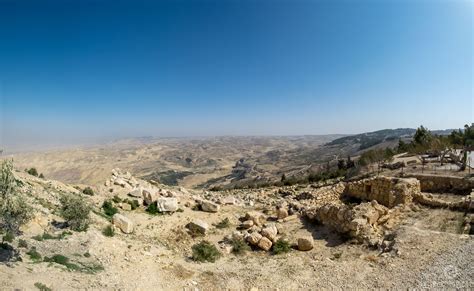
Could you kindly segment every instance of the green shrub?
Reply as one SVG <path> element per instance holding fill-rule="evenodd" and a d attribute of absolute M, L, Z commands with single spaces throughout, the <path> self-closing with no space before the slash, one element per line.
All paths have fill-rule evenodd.
<path fill-rule="evenodd" d="M 146 212 L 147 212 L 152 215 L 154 215 L 163 214 L 158 210 L 157 203 L 155 202 L 153 203 L 152 203 L 146 208 Z"/>
<path fill-rule="evenodd" d="M 118 203 L 122 202 L 122 199 L 116 195 L 115 194 L 112 200 L 114 203 Z"/>
<path fill-rule="evenodd" d="M 91 187 L 87 187 L 81 192 L 84 192 L 82 193 L 86 195 L 93 196 L 94 194 L 94 192 L 92 188 Z"/>
<path fill-rule="evenodd" d="M 99 271 L 104 270 L 103 266 L 99 264 L 92 264 L 88 265 L 81 263 L 77 264 L 73 263 L 70 262 L 69 258 L 63 255 L 57 254 L 56 254 L 51 257 L 45 257 L 43 261 L 46 262 L 54 263 L 59 264 L 64 266 L 70 271 L 78 271 L 90 274 L 93 274 Z"/>
<path fill-rule="evenodd" d="M 242 239 L 234 239 L 231 241 L 232 247 L 232 252 L 239 255 L 243 254 L 251 249 L 249 245 Z"/>
<path fill-rule="evenodd" d="M 113 226 L 111 225 L 106 226 L 103 230 L 102 233 L 102 234 L 107 237 L 113 237 L 115 235 L 115 231 Z"/>
<path fill-rule="evenodd" d="M 31 169 L 27 170 L 27 173 L 33 176 L 38 177 L 38 172 L 36 168 L 29 168 Z"/>
<path fill-rule="evenodd" d="M 2 242 L 7 242 L 12 243 L 15 237 L 13 233 L 12 232 L 7 232 L 4 236 L 3 235 Z"/>
<path fill-rule="evenodd" d="M 130 200 L 127 198 L 122 201 L 125 203 L 126 203 L 130 205 L 132 210 L 133 210 L 137 209 L 140 205 L 138 200 L 134 199 L 135 200 Z"/>
<path fill-rule="evenodd" d="M 70 195 L 65 195 L 60 198 L 61 206 L 61 213 L 62 217 L 66 220 L 71 229 L 77 231 L 84 231 L 88 228 L 90 221 L 90 217 L 91 207 L 82 197 L 69 194 Z"/>
<path fill-rule="evenodd" d="M 39 282 L 37 282 L 33 285 L 41 291 L 52 291 L 52 289 L 48 287 L 44 284 Z"/>
<path fill-rule="evenodd" d="M 2 161 L 0 172 L 0 226 L 4 231 L 13 233 L 14 234 L 19 232 L 19 227 L 29 221 L 32 217 L 32 209 L 26 202 L 23 195 L 17 190 L 18 183 L 14 177 L 13 172 L 13 162 L 9 160 Z"/>
<path fill-rule="evenodd" d="M 45 177 L 42 172 L 39 176 L 39 178 L 44 179 Z"/>
<path fill-rule="evenodd" d="M 70 270 L 77 271 L 81 269 L 79 265 L 72 263 L 70 263 L 70 259 L 64 255 L 56 254 L 51 257 L 44 257 L 43 261 L 46 262 L 54 263 L 65 266 L 68 270 Z"/>
<path fill-rule="evenodd" d="M 223 219 L 223 220 L 216 224 L 216 228 L 222 229 L 223 228 L 228 228 L 230 225 L 230 221 L 227 217 Z"/>
<path fill-rule="evenodd" d="M 221 255 L 217 248 L 214 245 L 207 241 L 203 241 L 199 243 L 192 246 L 192 258 L 194 261 L 203 262 L 215 262 Z"/>
<path fill-rule="evenodd" d="M 41 261 L 42 257 L 40 253 L 37 251 L 35 247 L 31 247 L 33 248 L 26 253 L 28 256 L 29 254 L 29 256 L 32 261 L 37 262 Z"/>
<path fill-rule="evenodd" d="M 25 240 L 21 239 L 19 239 L 18 246 L 18 247 L 23 248 L 27 248 L 28 246 L 27 242 Z"/>
<path fill-rule="evenodd" d="M 111 217 L 115 214 L 118 213 L 118 209 L 115 207 L 113 205 L 112 201 L 108 200 L 107 200 L 103 202 L 102 208 L 107 216 Z"/>
<path fill-rule="evenodd" d="M 68 231 L 63 231 L 62 233 L 55 236 L 51 234 L 47 233 L 43 233 L 42 235 L 37 235 L 31 238 L 38 241 L 49 240 L 57 240 L 64 239 L 66 236 L 71 235 L 72 235 L 72 233 Z"/>
<path fill-rule="evenodd" d="M 273 254 L 278 255 L 276 254 L 286 253 L 290 251 L 291 250 L 291 246 L 288 241 L 287 241 L 283 239 L 278 239 L 276 243 L 274 244 L 272 248 Z"/>

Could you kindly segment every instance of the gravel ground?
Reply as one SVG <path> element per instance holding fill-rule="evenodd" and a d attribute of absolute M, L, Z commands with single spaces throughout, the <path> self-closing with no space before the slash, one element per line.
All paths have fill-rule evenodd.
<path fill-rule="evenodd" d="M 474 287 L 474 241 L 472 237 L 465 243 L 447 251 L 434 260 L 432 264 L 428 266 L 417 276 L 416 281 L 417 287 L 421 288 L 462 289 L 468 289 L 472 290 Z"/>

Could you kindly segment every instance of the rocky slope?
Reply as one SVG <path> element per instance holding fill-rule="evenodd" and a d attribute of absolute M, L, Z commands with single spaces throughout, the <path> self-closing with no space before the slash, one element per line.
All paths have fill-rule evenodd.
<path fill-rule="evenodd" d="M 443 287 L 472 288 L 472 272 L 466 271 L 466 263 L 473 260 L 472 236 L 459 233 L 459 223 L 464 223 L 470 212 L 428 207 L 408 199 L 402 200 L 396 205 L 383 205 L 385 196 L 397 189 L 408 195 L 419 194 L 419 183 L 413 182 L 410 187 L 399 187 L 397 180 L 377 178 L 356 184 L 373 185 L 367 193 L 378 193 L 364 201 L 351 185 L 340 182 L 291 187 L 276 187 L 259 190 L 240 190 L 209 192 L 149 183 L 117 168 L 99 185 L 92 187 L 95 196 L 82 195 L 83 186 L 73 186 L 55 181 L 36 178 L 22 172 L 15 173 L 35 210 L 35 218 L 22 229 L 23 234 L 12 243 L 19 251 L 22 261 L 0 263 L 0 289 L 31 288 L 41 283 L 55 290 L 79 288 L 159 289 L 163 290 L 241 289 L 387 288 Z M 73 193 L 84 198 L 93 206 L 92 223 L 86 232 L 75 232 L 68 229 L 58 211 L 59 197 L 64 193 Z M 199 263 L 192 259 L 192 246 L 204 240 L 218 247 L 221 257 L 214 263 Z M 236 237 L 252 248 L 243 254 L 233 254 L 232 242 Z M 274 254 L 275 243 L 280 239 L 289 242 L 293 248 L 286 253 Z M 120 211 L 113 218 L 107 217 L 101 207 L 107 199 Z M 70 260 L 66 265 L 44 260 L 61 254 Z M 113 223 L 116 236 L 106 237 L 102 231 Z M 154 202 L 160 211 L 155 216 L 144 210 Z M 128 202 L 137 199 L 139 206 L 133 210 Z M 41 256 L 40 260 L 31 255 L 33 249 Z M 346 210 L 332 212 L 329 207 Z M 430 272 L 437 274 L 436 280 Z"/>

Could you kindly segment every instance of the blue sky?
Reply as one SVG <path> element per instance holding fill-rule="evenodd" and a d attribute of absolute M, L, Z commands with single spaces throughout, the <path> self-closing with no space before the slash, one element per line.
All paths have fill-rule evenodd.
<path fill-rule="evenodd" d="M 386 128 L 426 126 L 435 129 L 459 127 L 473 120 L 473 1 L 348 1 L 177 1 L 71 1 L 16 1 L 0 0 L 0 53 L 1 143 L 5 146 L 72 143 L 131 136 L 276 135 L 355 133 Z"/>

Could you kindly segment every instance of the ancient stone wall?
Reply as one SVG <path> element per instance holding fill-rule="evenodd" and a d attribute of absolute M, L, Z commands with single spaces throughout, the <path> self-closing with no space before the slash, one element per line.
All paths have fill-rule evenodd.
<path fill-rule="evenodd" d="M 379 203 L 390 208 L 400 204 L 407 204 L 411 202 L 414 194 L 420 192 L 420 183 L 417 179 L 411 178 L 399 178 L 379 176 L 380 177 L 369 178 L 354 182 L 348 183 L 345 190 L 345 195 L 355 198 L 367 201 L 375 200 Z"/>
<path fill-rule="evenodd" d="M 321 207 L 310 208 L 305 211 L 306 216 L 310 219 L 329 226 L 340 233 L 346 234 L 355 239 L 361 243 L 365 243 L 372 246 L 379 246 L 383 240 L 384 234 L 389 225 L 394 223 L 393 219 L 395 216 L 389 213 L 389 209 L 384 206 L 379 204 L 375 201 L 360 204 L 355 206 L 327 204 Z"/>
<path fill-rule="evenodd" d="M 409 176 L 417 179 L 420 181 L 421 191 L 426 192 L 440 193 L 445 192 L 449 192 L 463 194 L 469 194 L 474 187 L 474 178 L 466 178 L 454 176 L 431 175 L 427 174 L 410 174 Z"/>

